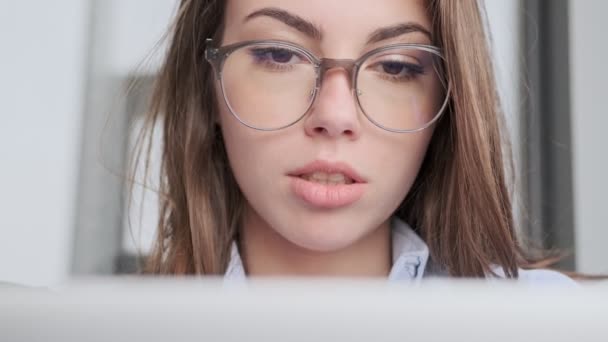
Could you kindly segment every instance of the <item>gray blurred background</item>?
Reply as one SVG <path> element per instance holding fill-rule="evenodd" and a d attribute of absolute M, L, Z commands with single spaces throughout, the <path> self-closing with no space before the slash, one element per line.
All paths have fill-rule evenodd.
<path fill-rule="evenodd" d="M 136 186 L 133 206 L 127 206 L 128 185 L 124 181 L 127 160 L 141 116 L 149 87 L 163 52 L 163 46 L 151 55 L 175 10 L 176 0 L 93 0 L 19 1 L 0 0 L 0 214 L 0 280 L 38 286 L 54 286 L 76 275 L 132 273 L 138 253 L 147 253 L 153 236 L 156 214 L 154 193 Z M 606 137 L 608 118 L 604 104 L 608 65 L 608 48 L 606 41 L 608 2 L 601 0 L 485 0 L 492 36 L 497 75 L 512 138 L 516 164 L 515 213 L 523 235 L 545 248 L 560 248 L 572 254 L 559 265 L 567 269 L 593 273 L 608 273 L 608 207 L 604 198 L 608 190 L 608 159 Z M 136 91 L 125 93 L 125 84 L 134 80 L 140 84 Z"/>

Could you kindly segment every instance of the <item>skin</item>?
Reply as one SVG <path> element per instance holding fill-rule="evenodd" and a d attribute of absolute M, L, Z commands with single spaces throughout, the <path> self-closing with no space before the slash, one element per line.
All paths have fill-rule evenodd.
<path fill-rule="evenodd" d="M 232 171 L 248 203 L 241 234 L 241 253 L 249 275 L 386 276 L 391 268 L 391 244 L 390 217 L 407 194 L 417 175 L 433 132 L 433 127 L 414 133 L 394 133 L 378 128 L 361 113 L 353 97 L 347 72 L 341 69 L 332 69 L 325 74 L 322 87 L 312 108 L 303 119 L 294 125 L 278 131 L 262 132 L 244 126 L 232 116 L 220 95 L 220 123 Z M 411 21 L 430 31 L 431 25 L 422 1 L 394 0 L 377 0 L 372 3 L 364 0 L 228 0 L 222 45 L 256 39 L 278 39 L 298 44 L 320 57 L 356 59 L 367 51 L 393 43 L 431 43 L 428 36 L 419 32 L 413 32 L 372 44 L 366 45 L 369 34 L 379 28 Z M 291 192 L 288 173 L 318 159 L 333 162 L 345 162 L 367 180 L 366 190 L 360 200 L 348 206 L 334 209 L 318 209 L 305 204 Z M 266 7 L 284 10 L 310 22 L 319 28 L 323 36 L 321 40 L 309 36 L 275 18 L 260 16 L 244 21 L 249 14 Z"/>

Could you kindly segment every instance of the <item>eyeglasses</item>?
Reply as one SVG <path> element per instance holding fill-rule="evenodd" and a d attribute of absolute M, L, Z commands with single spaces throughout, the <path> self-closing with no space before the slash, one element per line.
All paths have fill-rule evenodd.
<path fill-rule="evenodd" d="M 224 100 L 231 113 L 243 124 L 254 129 L 266 131 L 277 130 L 291 126 L 303 118 L 311 108 L 322 86 L 323 76 L 327 70 L 338 68 L 346 70 L 349 74 L 353 94 L 362 113 L 373 123 L 379 127 L 392 132 L 403 133 L 417 132 L 428 127 L 438 120 L 448 103 L 450 88 L 443 72 L 443 58 L 439 49 L 433 46 L 417 44 L 394 44 L 369 51 L 356 60 L 319 58 L 304 48 L 288 42 L 272 40 L 247 41 L 216 48 L 211 39 L 207 39 L 205 58 L 211 64 L 220 83 Z"/>

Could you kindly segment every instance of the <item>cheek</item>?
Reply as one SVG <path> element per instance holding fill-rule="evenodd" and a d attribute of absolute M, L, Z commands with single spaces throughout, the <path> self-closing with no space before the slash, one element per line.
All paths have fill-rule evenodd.
<path fill-rule="evenodd" d="M 227 153 L 231 168 L 239 184 L 243 181 L 243 177 L 255 172 L 258 163 L 261 162 L 257 154 L 261 150 L 254 148 L 256 142 L 251 135 L 251 130 L 238 122 L 231 115 L 226 108 L 220 108 L 220 124 L 222 129 L 222 133 Z"/>
<path fill-rule="evenodd" d="M 280 151 L 282 144 L 273 143 L 277 138 L 274 133 L 268 132 L 260 132 L 247 127 L 236 120 L 224 105 L 220 107 L 220 123 L 225 144 L 226 150 L 232 171 L 240 187 L 243 192 L 252 194 L 261 193 L 259 190 L 267 187 L 269 183 L 279 175 L 279 171 L 284 167 L 280 164 L 284 162 L 281 158 L 276 158 L 277 155 L 285 155 L 284 151 Z"/>
<path fill-rule="evenodd" d="M 399 204 L 407 194 L 417 176 L 426 153 L 433 131 L 433 126 L 432 126 L 420 132 L 393 136 L 394 139 L 383 141 L 382 146 L 377 146 L 374 148 L 376 155 L 375 159 L 378 164 L 377 170 L 377 178 L 381 184 L 378 190 L 385 194 L 379 193 L 378 198 L 383 198 L 388 202 L 386 206 L 394 206 Z"/>

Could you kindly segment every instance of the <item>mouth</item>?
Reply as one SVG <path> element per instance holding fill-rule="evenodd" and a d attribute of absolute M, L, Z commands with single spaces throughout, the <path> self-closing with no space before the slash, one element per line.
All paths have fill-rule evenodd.
<path fill-rule="evenodd" d="M 331 163 L 323 161 L 315 161 L 302 168 L 296 170 L 288 174 L 291 178 L 291 188 L 294 195 L 305 203 L 313 207 L 326 209 L 330 209 L 347 206 L 359 200 L 363 195 L 365 190 L 367 181 L 358 174 L 355 170 L 345 163 Z"/>
<path fill-rule="evenodd" d="M 366 180 L 362 177 L 351 167 L 345 163 L 334 163 L 317 160 L 303 167 L 289 173 L 289 176 L 301 178 L 307 181 L 325 185 L 347 185 L 359 183 L 366 183 Z"/>
<path fill-rule="evenodd" d="M 346 184 L 347 185 L 352 184 L 357 182 L 343 173 L 332 173 L 320 172 L 316 172 L 308 173 L 299 175 L 299 177 L 310 182 L 327 185 L 342 185 Z"/>

